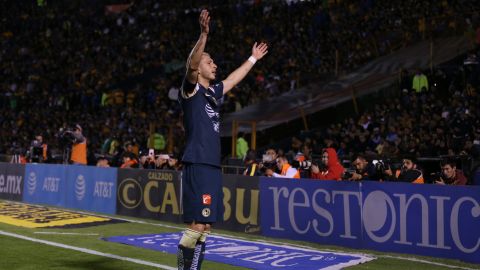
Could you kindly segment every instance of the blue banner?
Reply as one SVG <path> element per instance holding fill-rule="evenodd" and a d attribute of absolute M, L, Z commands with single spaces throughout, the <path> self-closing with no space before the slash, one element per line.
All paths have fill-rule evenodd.
<path fill-rule="evenodd" d="M 367 181 L 359 183 L 353 182 L 320 181 L 310 180 L 289 180 L 270 178 L 262 178 L 260 184 L 262 233 L 267 236 L 278 237 L 351 247 L 458 259 L 476 263 L 480 263 L 480 199 L 480 188 L 469 186 L 464 187 L 432 185 L 419 185 L 407 183 L 373 182 Z"/>
<path fill-rule="evenodd" d="M 73 208 L 96 212 L 111 214 L 115 214 L 116 208 L 116 193 L 117 169 L 113 168 L 102 168 L 87 166 L 67 166 L 67 191 L 66 206 L 69 208 Z"/>
<path fill-rule="evenodd" d="M 406 183 L 386 183 L 364 182 L 362 186 L 362 204 L 364 240 L 363 248 L 423 255 L 458 259 L 471 262 L 480 263 L 480 188 L 469 186 L 418 185 Z"/>
<path fill-rule="evenodd" d="M 480 168 L 478 168 L 475 172 L 473 178 L 473 183 L 471 184 L 476 185 L 480 185 Z"/>
<path fill-rule="evenodd" d="M 62 165 L 36 164 L 27 164 L 25 168 L 25 180 L 23 196 L 24 202 L 45 204 L 66 207 L 66 166 Z"/>
<path fill-rule="evenodd" d="M 342 269 L 346 267 L 369 261 L 375 258 L 357 254 L 350 254 L 320 251 L 308 248 L 304 248 L 261 242 L 243 240 L 215 235 L 209 235 L 206 242 L 205 260 L 218 262 L 251 269 L 307 270 L 330 269 Z M 120 243 L 165 252 L 176 255 L 178 243 L 182 235 L 181 233 L 167 233 L 165 234 L 135 235 L 110 237 L 103 240 Z"/>
<path fill-rule="evenodd" d="M 263 177 L 260 184 L 261 228 L 264 235 L 274 237 L 308 241 L 324 244 L 332 244 L 359 248 L 361 244 L 361 218 L 359 207 L 361 199 L 358 184 L 346 182 L 308 180 L 299 180 L 272 178 Z"/>

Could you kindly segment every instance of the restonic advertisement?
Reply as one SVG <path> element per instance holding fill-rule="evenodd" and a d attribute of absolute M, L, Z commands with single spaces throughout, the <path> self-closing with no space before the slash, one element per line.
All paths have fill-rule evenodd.
<path fill-rule="evenodd" d="M 480 199 L 480 188 L 471 186 L 464 187 L 364 181 L 360 183 L 352 182 L 271 179 L 262 177 L 260 185 L 261 205 L 262 233 L 267 236 L 309 241 L 317 243 L 340 245 L 344 246 L 458 259 L 476 263 L 480 263 Z"/>

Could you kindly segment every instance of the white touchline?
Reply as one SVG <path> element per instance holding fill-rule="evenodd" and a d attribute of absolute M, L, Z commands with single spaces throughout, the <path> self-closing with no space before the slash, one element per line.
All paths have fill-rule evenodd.
<path fill-rule="evenodd" d="M 434 265 L 441 266 L 449 268 L 459 269 L 468 270 L 474 270 L 476 269 L 457 266 L 449 265 L 441 263 L 434 262 L 428 261 L 421 259 L 410 257 L 401 257 L 401 259 L 416 262 L 425 263 Z M 399 259 L 398 257 L 389 255 L 379 255 L 378 257 L 390 258 L 395 259 Z"/>
<path fill-rule="evenodd" d="M 100 234 L 94 233 L 78 233 L 62 232 L 34 232 L 34 234 L 43 234 L 60 235 L 76 235 L 93 236 L 97 236 Z"/>
<path fill-rule="evenodd" d="M 166 270 L 177 270 L 177 268 L 165 265 L 159 264 L 154 263 L 142 260 L 110 254 L 88 249 L 63 244 L 55 242 L 32 238 L 22 235 L 6 232 L 0 230 L 0 235 L 3 235 L 21 239 L 34 242 L 62 248 L 81 252 L 94 255 L 106 257 L 119 260 L 126 261 L 138 264 L 149 266 Z"/>

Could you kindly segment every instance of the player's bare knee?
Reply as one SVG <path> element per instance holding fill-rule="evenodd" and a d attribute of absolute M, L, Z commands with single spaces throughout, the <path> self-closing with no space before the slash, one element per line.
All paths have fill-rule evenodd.
<path fill-rule="evenodd" d="M 205 230 L 205 224 L 198 223 L 194 223 L 190 225 L 190 229 L 197 231 L 201 233 Z"/>

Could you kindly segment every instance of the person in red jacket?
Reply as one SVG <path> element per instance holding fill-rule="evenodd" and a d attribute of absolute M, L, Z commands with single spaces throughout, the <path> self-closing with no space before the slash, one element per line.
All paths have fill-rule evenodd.
<path fill-rule="evenodd" d="M 321 164 L 312 164 L 311 169 L 311 179 L 330 180 L 341 180 L 343 174 L 345 170 L 343 166 L 339 162 L 337 154 L 334 148 L 327 148 L 323 150 Z"/>

